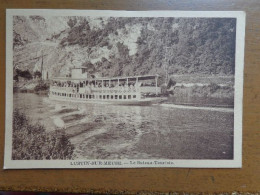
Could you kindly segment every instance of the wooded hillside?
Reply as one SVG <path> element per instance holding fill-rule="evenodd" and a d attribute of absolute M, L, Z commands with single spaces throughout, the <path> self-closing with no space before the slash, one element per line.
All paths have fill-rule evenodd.
<path fill-rule="evenodd" d="M 228 18 L 121 18 L 112 17 L 106 18 L 70 17 L 63 18 L 57 17 L 52 20 L 62 21 L 61 30 L 49 30 L 53 33 L 48 34 L 48 29 L 44 31 L 44 36 L 48 42 L 57 42 L 56 53 L 59 53 L 59 59 L 57 56 L 49 57 L 50 65 L 46 60 L 47 65 L 56 72 L 49 75 L 53 75 L 64 72 L 68 73 L 69 67 L 82 65 L 88 67 L 90 72 L 102 76 L 116 76 L 129 75 L 152 74 L 157 73 L 164 76 L 166 71 L 170 74 L 193 74 L 216 75 L 233 75 L 235 70 L 235 55 L 236 19 Z M 30 22 L 25 22 L 23 28 L 19 22 L 19 31 L 14 28 L 15 42 L 19 45 L 34 42 L 37 37 L 44 37 L 37 35 L 42 31 L 33 29 L 43 26 L 44 21 L 41 16 L 38 26 L 37 21 L 37 17 L 29 18 L 22 18 L 23 21 L 33 20 L 34 27 L 30 26 Z M 34 35 L 32 40 L 27 36 L 25 40 L 22 36 L 24 29 L 30 29 L 30 33 Z M 66 20 L 67 25 L 64 30 L 64 24 Z M 46 28 L 51 28 L 46 25 Z"/>

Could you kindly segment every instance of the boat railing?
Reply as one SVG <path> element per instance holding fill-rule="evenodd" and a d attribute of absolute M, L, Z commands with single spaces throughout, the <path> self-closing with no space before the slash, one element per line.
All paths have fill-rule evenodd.
<path fill-rule="evenodd" d="M 62 92 L 75 93 L 111 93 L 135 93 L 140 92 L 140 88 L 138 87 L 102 87 L 104 88 L 96 87 L 78 87 L 80 88 L 74 87 L 65 87 L 55 86 L 51 86 L 50 89 L 50 91 Z"/>

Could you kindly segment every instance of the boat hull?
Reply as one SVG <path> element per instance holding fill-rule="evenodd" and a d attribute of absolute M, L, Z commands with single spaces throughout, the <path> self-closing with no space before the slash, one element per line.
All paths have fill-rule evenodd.
<path fill-rule="evenodd" d="M 105 104 L 122 105 L 126 105 L 130 106 L 133 105 L 145 106 L 153 104 L 156 104 L 161 102 L 165 100 L 165 98 L 151 98 L 136 100 L 96 100 L 92 99 L 94 100 L 87 99 L 89 100 L 84 100 L 76 98 L 62 98 L 53 96 L 49 96 L 50 99 L 52 100 L 59 101 L 74 102 L 83 103 L 100 104 Z"/>

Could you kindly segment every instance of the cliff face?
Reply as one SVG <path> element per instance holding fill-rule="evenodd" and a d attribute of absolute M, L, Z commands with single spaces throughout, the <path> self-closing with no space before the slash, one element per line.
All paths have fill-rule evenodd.
<path fill-rule="evenodd" d="M 236 23 L 235 19 L 228 19 L 170 18 L 115 18 L 111 17 L 107 18 L 71 17 L 51 17 L 31 16 L 29 17 L 17 16 L 14 19 L 14 67 L 21 69 L 27 69 L 32 73 L 40 69 L 42 62 L 44 69 L 44 77 L 60 76 L 64 76 L 68 74 L 71 67 L 76 66 L 84 66 L 88 68 L 91 73 L 103 76 L 116 76 L 129 75 L 152 74 L 158 73 L 164 76 L 166 71 L 170 74 L 193 74 L 216 75 L 233 75 L 235 66 L 235 31 Z"/>

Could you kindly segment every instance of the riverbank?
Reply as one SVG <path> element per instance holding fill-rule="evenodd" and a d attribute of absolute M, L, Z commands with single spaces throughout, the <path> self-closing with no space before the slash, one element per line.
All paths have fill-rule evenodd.
<path fill-rule="evenodd" d="M 226 107 L 230 108 L 234 107 L 234 76 L 212 76 L 190 75 L 175 75 L 170 78 L 177 83 L 168 90 L 170 94 L 168 99 L 165 103 L 172 103 L 180 105 L 193 106 L 217 107 Z"/>
<path fill-rule="evenodd" d="M 47 132 L 44 126 L 38 123 L 34 123 L 31 119 L 22 112 L 15 109 L 13 113 L 13 127 L 12 142 L 13 140 L 12 149 L 12 160 L 47 160 L 54 159 L 58 160 L 67 159 L 73 159 L 73 153 L 74 147 L 69 140 L 68 136 L 62 131 L 57 131 Z"/>
<path fill-rule="evenodd" d="M 48 80 L 44 80 L 34 79 L 35 80 L 31 79 L 33 80 L 26 80 L 15 82 L 14 83 L 13 88 L 13 92 L 18 93 L 29 93 L 44 94 L 48 94 L 50 85 L 50 82 Z"/>
<path fill-rule="evenodd" d="M 187 87 L 181 86 L 174 87 L 171 91 L 171 93 L 168 98 L 164 103 L 171 104 L 175 104 L 187 106 L 194 106 L 215 107 L 219 107 L 230 108 L 234 107 L 234 88 L 231 86 L 223 86 L 223 87 L 215 84 L 212 84 L 203 86 L 198 86 L 196 85 Z"/>

